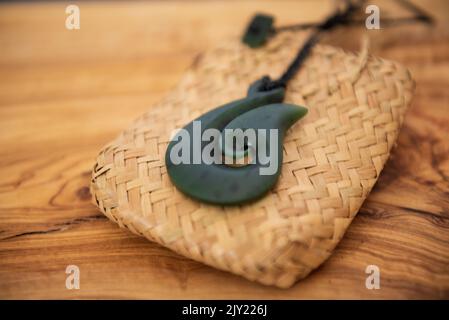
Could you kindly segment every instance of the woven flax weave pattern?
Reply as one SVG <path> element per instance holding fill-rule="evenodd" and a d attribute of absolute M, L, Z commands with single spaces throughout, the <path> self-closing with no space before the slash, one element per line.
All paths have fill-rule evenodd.
<path fill-rule="evenodd" d="M 305 34 L 298 32 L 288 32 L 275 36 L 263 49 L 248 49 L 236 40 L 212 50 L 199 57 L 177 86 L 159 103 L 138 119 L 116 139 L 103 148 L 99 154 L 93 172 L 91 188 L 94 201 L 103 213 L 119 225 L 188 257 L 264 284 L 288 288 L 297 280 L 306 276 L 329 257 L 375 183 L 395 142 L 413 91 L 414 84 L 407 70 L 392 62 L 370 57 L 361 69 L 359 56 L 330 46 L 316 46 L 311 55 L 287 88 L 286 102 L 307 106 L 309 113 L 289 130 L 284 143 L 284 158 L 280 180 L 272 191 L 259 201 L 245 206 L 222 207 L 200 203 L 181 194 L 171 183 L 164 164 L 164 155 L 171 133 L 208 110 L 244 96 L 249 84 L 267 74 L 274 78 L 280 75 L 296 53 Z"/>

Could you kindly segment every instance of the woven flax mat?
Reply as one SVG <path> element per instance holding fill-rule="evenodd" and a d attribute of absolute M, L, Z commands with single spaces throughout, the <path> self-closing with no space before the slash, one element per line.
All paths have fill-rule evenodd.
<path fill-rule="evenodd" d="M 329 257 L 377 180 L 395 142 L 412 95 L 414 84 L 407 70 L 398 64 L 374 57 L 348 53 L 339 48 L 317 45 L 288 87 L 285 102 L 303 105 L 309 109 L 309 113 L 292 127 L 285 138 L 283 165 L 280 179 L 272 191 L 260 200 L 249 205 L 225 207 L 204 204 L 186 197 L 175 188 L 168 177 L 164 160 L 165 150 L 173 130 L 181 127 L 210 109 L 245 96 L 249 84 L 266 74 L 274 78 L 280 75 L 305 39 L 305 34 L 300 32 L 285 32 L 274 37 L 262 49 L 249 49 L 236 40 L 209 51 L 198 58 L 179 83 L 165 98 L 137 120 L 116 139 L 102 149 L 94 166 L 91 190 L 95 203 L 104 214 L 119 225 L 159 243 L 185 256 L 264 284 L 288 288 L 297 280 L 306 276 Z"/>

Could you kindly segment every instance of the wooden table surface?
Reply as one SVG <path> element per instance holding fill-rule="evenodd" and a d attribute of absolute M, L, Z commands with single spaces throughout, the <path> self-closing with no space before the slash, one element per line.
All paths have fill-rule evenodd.
<path fill-rule="evenodd" d="M 65 3 L 2 3 L 0 7 L 0 298 L 289 298 L 449 298 L 449 37 L 448 33 L 449 3 L 445 0 L 417 1 L 436 17 L 438 23 L 432 27 L 414 24 L 369 31 L 372 53 L 405 64 L 411 71 L 417 83 L 415 98 L 400 135 L 398 143 L 378 182 L 331 258 L 307 278 L 286 290 L 263 286 L 190 260 L 119 228 L 103 216 L 91 203 L 88 189 L 93 162 L 98 150 L 173 87 L 197 54 L 227 38 L 239 37 L 250 16 L 256 11 L 276 14 L 278 25 L 319 20 L 332 10 L 330 1 L 258 1 L 229 1 L 78 2 L 81 12 L 81 29 L 70 31 L 65 28 Z M 336 32 L 322 41 L 351 49 L 359 47 L 358 37 L 364 28 L 352 28 Z M 372 264 L 380 266 L 380 290 L 367 290 L 365 267 Z M 67 265 L 77 265 L 80 269 L 80 290 L 68 290 L 65 286 Z M 405 11 L 388 1 L 378 1 L 381 7 L 381 17 L 407 15 Z"/>

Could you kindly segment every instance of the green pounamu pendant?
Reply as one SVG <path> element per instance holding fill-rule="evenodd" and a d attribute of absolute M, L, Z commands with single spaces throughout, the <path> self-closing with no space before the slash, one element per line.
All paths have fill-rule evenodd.
<path fill-rule="evenodd" d="M 269 90 L 262 90 L 262 79 L 250 86 L 246 97 L 221 106 L 206 113 L 188 124 L 174 136 L 168 146 L 165 159 L 167 171 L 174 185 L 183 193 L 198 200 L 214 204 L 225 205 L 242 204 L 259 198 L 272 188 L 278 179 L 282 163 L 282 144 L 286 131 L 299 119 L 307 113 L 307 108 L 295 105 L 282 103 L 286 91 L 282 87 Z"/>

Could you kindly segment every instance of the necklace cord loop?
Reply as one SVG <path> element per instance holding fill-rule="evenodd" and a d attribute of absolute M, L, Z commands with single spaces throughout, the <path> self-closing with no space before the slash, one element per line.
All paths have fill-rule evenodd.
<path fill-rule="evenodd" d="M 322 32 L 330 30 L 345 23 L 349 18 L 361 5 L 362 1 L 355 4 L 348 1 L 347 5 L 343 13 L 338 10 L 324 21 L 318 25 L 316 29 L 309 37 L 305 43 L 300 49 L 295 57 L 286 70 L 278 80 L 271 80 L 269 77 L 265 76 L 260 89 L 262 91 L 268 91 L 282 87 L 286 87 L 288 82 L 292 79 L 309 55 L 310 52 L 319 39 Z"/>
<path fill-rule="evenodd" d="M 282 75 L 278 79 L 274 80 L 267 76 L 261 82 L 260 91 L 269 91 L 281 87 L 285 88 L 287 84 L 295 75 L 309 55 L 312 49 L 319 39 L 322 33 L 336 28 L 337 26 L 353 24 L 355 21 L 351 19 L 354 13 L 360 9 L 366 0 L 346 0 L 344 10 L 336 9 L 334 13 L 322 22 L 317 24 L 311 23 L 300 24 L 296 25 L 277 28 L 272 28 L 273 19 L 267 19 L 269 25 L 266 26 L 266 30 L 270 29 L 272 35 L 286 30 L 300 30 L 310 28 L 316 28 L 299 50 L 296 56 Z M 414 13 L 415 16 L 412 20 L 420 21 L 429 24 L 433 24 L 433 18 L 423 10 L 407 0 L 396 0 L 403 7 Z M 403 22 L 407 22 L 411 18 L 406 18 Z M 389 22 L 402 22 L 395 20 Z"/>

